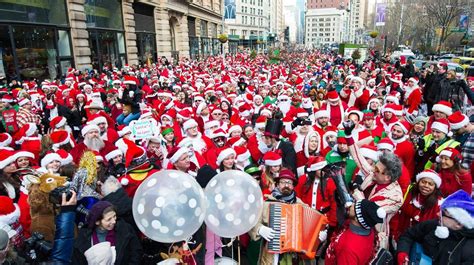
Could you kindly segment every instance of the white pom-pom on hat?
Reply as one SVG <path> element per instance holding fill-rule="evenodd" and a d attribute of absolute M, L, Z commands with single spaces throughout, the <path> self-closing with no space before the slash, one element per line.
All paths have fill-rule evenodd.
<path fill-rule="evenodd" d="M 129 184 L 129 180 L 126 178 L 122 178 L 120 181 L 120 182 L 122 185 L 123 186 L 127 186 Z"/>
<path fill-rule="evenodd" d="M 387 215 L 385 210 L 383 208 L 379 207 L 377 210 L 377 215 L 379 218 L 384 219 L 386 216 Z"/>
<path fill-rule="evenodd" d="M 449 237 L 449 231 L 447 227 L 443 226 L 437 226 L 436 230 L 435 231 L 435 236 L 441 239 L 445 239 Z"/>

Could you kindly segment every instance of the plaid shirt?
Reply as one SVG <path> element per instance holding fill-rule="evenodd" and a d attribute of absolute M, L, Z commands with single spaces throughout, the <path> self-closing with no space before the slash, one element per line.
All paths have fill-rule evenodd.
<path fill-rule="evenodd" d="M 463 164 L 462 162 L 463 167 L 468 168 L 470 168 L 472 162 L 474 162 L 474 133 L 470 133 L 467 139 L 462 146 L 462 150 Z"/>
<path fill-rule="evenodd" d="M 21 108 L 21 106 L 18 112 L 17 111 L 16 119 L 18 126 L 21 127 L 27 123 L 30 123 L 39 124 L 40 118 L 38 115 L 34 114 L 30 111 L 24 108 Z"/>

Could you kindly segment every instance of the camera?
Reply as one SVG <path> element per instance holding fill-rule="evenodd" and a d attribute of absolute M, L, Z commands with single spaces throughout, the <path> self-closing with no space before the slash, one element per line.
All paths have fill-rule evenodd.
<path fill-rule="evenodd" d="M 311 120 L 307 119 L 305 119 L 300 123 L 303 125 L 311 125 L 312 124 Z"/>
<path fill-rule="evenodd" d="M 25 251 L 27 259 L 30 262 L 34 261 L 37 262 L 46 261 L 48 260 L 53 247 L 53 244 L 50 242 L 45 240 L 43 234 L 34 231 L 29 239 L 25 240 Z"/>
<path fill-rule="evenodd" d="M 350 84 L 349 89 L 354 89 L 354 87 L 355 86 L 351 85 Z"/>
<path fill-rule="evenodd" d="M 66 200 L 69 200 L 72 196 L 72 190 L 74 190 L 73 188 L 66 186 L 62 186 L 56 188 L 50 192 L 49 197 L 50 202 L 56 205 L 61 205 L 62 201 L 62 194 L 65 193 L 66 195 Z"/>

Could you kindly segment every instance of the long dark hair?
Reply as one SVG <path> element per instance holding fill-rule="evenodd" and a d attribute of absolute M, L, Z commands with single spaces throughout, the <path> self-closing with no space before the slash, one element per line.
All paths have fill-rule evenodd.
<path fill-rule="evenodd" d="M 431 194 L 427 196 L 424 204 L 422 207 L 423 210 L 429 209 L 433 207 L 437 204 L 438 204 L 438 198 L 442 196 L 440 191 L 438 187 L 435 187 L 435 189 L 432 194 Z M 417 196 L 421 194 L 419 190 L 419 186 L 418 183 L 414 183 L 413 187 L 412 187 L 410 193 L 411 191 L 412 198 L 416 198 Z"/>
<path fill-rule="evenodd" d="M 227 111 L 229 116 L 229 120 L 232 116 L 232 105 L 228 102 L 226 101 L 222 101 L 220 104 L 220 108 L 222 109 L 222 105 L 224 104 L 228 105 L 228 107 Z"/>

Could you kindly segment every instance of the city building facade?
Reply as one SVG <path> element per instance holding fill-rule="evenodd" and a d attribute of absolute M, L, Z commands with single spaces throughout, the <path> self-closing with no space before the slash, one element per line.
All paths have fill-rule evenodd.
<path fill-rule="evenodd" d="M 346 20 L 347 11 L 335 8 L 319 8 L 317 9 L 307 9 L 305 17 L 305 43 L 306 47 L 321 47 L 341 43 L 344 36 L 344 24 Z"/>
<path fill-rule="evenodd" d="M 121 67 L 127 64 L 142 64 L 156 62 L 162 55 L 169 58 L 206 56 L 221 53 L 221 45 L 216 36 L 221 32 L 223 7 L 222 0 L 178 0 L 174 1 L 160 0 L 147 1 L 143 0 L 40 0 L 31 1 L 23 0 L 16 1 L 0 0 L 0 76 L 5 76 L 9 79 L 53 79 L 63 76 L 70 67 L 85 70 Z"/>
<path fill-rule="evenodd" d="M 233 1 L 226 0 L 225 9 L 226 9 L 225 22 L 225 31 L 229 37 L 229 42 L 228 46 L 230 52 L 234 53 L 239 49 L 244 49 L 259 50 L 266 47 L 270 34 L 270 1 L 260 0 L 237 0 Z M 231 10 L 235 10 L 232 13 Z"/>

